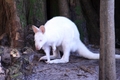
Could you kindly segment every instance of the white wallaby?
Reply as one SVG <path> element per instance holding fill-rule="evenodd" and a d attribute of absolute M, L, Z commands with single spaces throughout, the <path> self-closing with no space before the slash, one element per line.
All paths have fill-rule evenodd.
<path fill-rule="evenodd" d="M 70 51 L 71 52 L 77 52 L 82 56 L 89 59 L 99 59 L 99 55 L 98 53 L 94 53 L 87 49 L 87 47 L 81 42 L 79 33 L 77 28 L 75 24 L 70 20 L 64 17 L 58 16 L 59 17 L 55 17 L 46 22 L 46 24 L 41 26 L 38 29 L 37 27 L 33 25 L 32 27 L 35 34 L 34 38 L 35 42 L 35 46 L 37 50 L 40 50 L 41 48 L 45 51 L 46 55 L 46 56 L 41 57 L 40 60 L 47 60 L 47 63 L 65 63 L 69 62 Z M 63 53 L 63 54 L 62 58 L 58 59 L 56 58 L 59 57 L 59 51 L 62 51 Z M 52 47 L 53 53 L 53 55 L 50 55 L 50 47 Z M 120 59 L 120 55 L 116 55 L 116 58 L 119 59 Z M 50 60 L 53 59 L 55 60 Z"/>

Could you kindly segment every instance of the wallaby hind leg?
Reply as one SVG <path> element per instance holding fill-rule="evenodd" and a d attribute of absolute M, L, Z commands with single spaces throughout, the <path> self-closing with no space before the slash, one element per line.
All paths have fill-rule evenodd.
<path fill-rule="evenodd" d="M 57 49 L 54 51 L 53 49 L 52 53 L 53 51 L 53 55 L 50 55 L 50 59 L 57 59 L 61 58 L 60 55 L 60 53 L 58 49 Z M 40 60 L 47 60 L 47 56 L 46 55 L 42 57 L 41 56 Z"/>
<path fill-rule="evenodd" d="M 65 50 L 63 53 L 63 55 L 61 59 L 56 59 L 52 60 L 49 62 L 47 63 L 65 63 L 69 62 L 70 50 Z"/>

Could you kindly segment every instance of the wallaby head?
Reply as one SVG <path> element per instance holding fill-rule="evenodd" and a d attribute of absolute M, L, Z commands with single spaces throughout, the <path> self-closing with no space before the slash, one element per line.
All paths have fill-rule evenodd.
<path fill-rule="evenodd" d="M 32 28 L 35 34 L 34 36 L 35 46 L 37 50 L 40 50 L 46 42 L 45 32 L 45 28 L 42 24 L 38 29 L 36 26 L 32 25 Z"/>

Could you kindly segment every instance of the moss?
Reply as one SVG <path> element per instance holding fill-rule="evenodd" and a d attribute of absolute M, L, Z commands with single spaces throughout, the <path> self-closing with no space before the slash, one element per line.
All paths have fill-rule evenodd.
<path fill-rule="evenodd" d="M 75 11 L 77 15 L 80 15 L 81 13 L 81 9 L 79 5 L 78 4 L 75 8 Z"/>
<path fill-rule="evenodd" d="M 44 12 L 43 7 L 43 1 L 40 2 L 38 3 L 39 2 L 35 3 L 39 6 L 37 6 L 38 8 L 36 11 L 36 18 L 38 18 L 42 20 L 43 21 L 45 21 L 44 17 L 44 13 L 43 10 Z"/>
<path fill-rule="evenodd" d="M 78 20 L 78 19 L 74 21 L 78 28 L 80 34 L 80 38 L 83 42 L 84 38 L 84 34 L 83 30 L 81 26 L 82 26 L 83 22 L 82 20 Z"/>
<path fill-rule="evenodd" d="M 30 6 L 28 8 L 29 12 L 28 10 L 29 14 L 27 14 L 28 16 L 28 24 L 33 23 L 31 22 L 32 16 L 30 15 L 33 15 L 33 12 L 34 0 L 29 0 L 28 4 L 29 3 L 27 6 Z"/>
<path fill-rule="evenodd" d="M 30 5 L 29 9 L 30 7 L 29 12 L 29 17 L 28 22 L 31 24 L 35 23 L 33 22 L 33 18 L 36 20 L 40 23 L 40 22 L 43 23 L 45 22 L 45 13 L 44 8 L 45 4 L 44 6 L 45 0 L 30 0 Z"/>
<path fill-rule="evenodd" d="M 75 20 L 74 21 L 77 26 L 80 33 L 80 37 L 83 42 L 85 35 L 85 33 L 83 29 L 83 28 L 87 27 L 83 24 L 85 24 L 85 19 L 82 13 L 82 10 L 80 4 L 76 2 L 76 6 L 74 8 Z"/>
<path fill-rule="evenodd" d="M 23 0 L 16 0 L 17 13 L 20 19 L 20 20 L 22 27 L 25 27 L 27 23 L 26 22 L 26 18 L 25 13 L 26 15 L 25 8 Z"/>

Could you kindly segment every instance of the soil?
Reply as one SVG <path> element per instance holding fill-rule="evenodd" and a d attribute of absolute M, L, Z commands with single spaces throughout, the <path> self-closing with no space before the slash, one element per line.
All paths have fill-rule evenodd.
<path fill-rule="evenodd" d="M 99 60 L 91 60 L 84 58 L 80 57 L 77 53 L 71 53 L 70 60 L 68 63 L 60 64 L 48 64 L 44 62 L 46 61 L 39 61 L 39 58 L 44 55 L 43 53 L 35 51 L 31 51 L 31 54 L 29 51 L 28 54 L 22 54 L 22 62 L 21 69 L 19 69 L 20 74 L 18 78 L 17 78 L 14 76 L 15 77 L 7 78 L 7 80 L 11 79 L 9 80 L 99 80 Z M 120 64 L 120 60 L 116 60 L 116 66 L 117 80 L 120 80 L 120 66 L 119 68 Z M 97 52 L 100 50 L 91 48 L 89 49 L 93 51 L 91 52 Z M 28 60 L 26 60 L 26 56 L 28 57 Z M 119 53 L 119 50 L 116 52 Z M 16 69 L 12 68 L 15 69 L 12 71 L 16 72 L 14 70 Z M 10 67 L 10 68 L 14 65 L 8 67 Z M 4 80 L 2 79 L 0 78 L 0 80 Z M 24 58 L 25 58 L 24 61 L 23 58 Z M 19 60 L 18 62 L 20 62 Z"/>
<path fill-rule="evenodd" d="M 69 63 L 61 64 L 47 64 L 44 62 L 40 62 L 34 67 L 33 74 L 29 75 L 25 77 L 26 79 L 24 80 L 98 80 L 98 62 L 99 64 L 98 60 L 89 60 L 82 58 L 81 58 L 77 56 L 72 55 L 71 57 L 70 55 L 70 61 Z"/>

